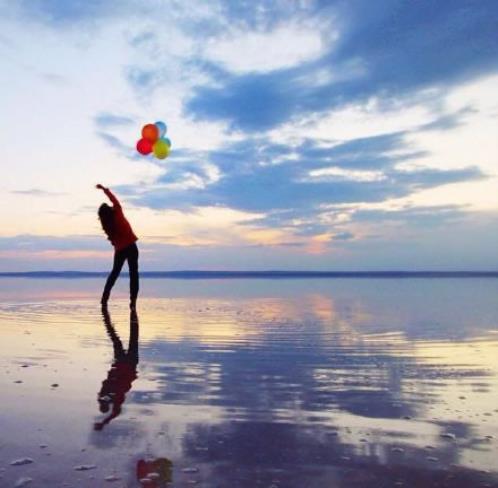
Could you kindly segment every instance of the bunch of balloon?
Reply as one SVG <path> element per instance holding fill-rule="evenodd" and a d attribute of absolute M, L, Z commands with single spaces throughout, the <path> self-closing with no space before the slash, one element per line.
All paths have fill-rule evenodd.
<path fill-rule="evenodd" d="M 166 123 L 159 121 L 153 124 L 146 124 L 142 129 L 142 138 L 137 142 L 136 147 L 138 152 L 143 155 L 147 155 L 153 153 L 156 158 L 161 159 L 165 159 L 169 155 L 171 148 L 171 142 L 169 138 L 165 136 L 167 129 Z"/>

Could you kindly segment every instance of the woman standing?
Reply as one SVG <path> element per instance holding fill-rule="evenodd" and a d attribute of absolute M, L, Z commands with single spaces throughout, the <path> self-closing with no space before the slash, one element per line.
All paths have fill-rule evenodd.
<path fill-rule="evenodd" d="M 106 306 L 113 286 L 120 273 L 125 260 L 128 261 L 130 284 L 130 308 L 134 309 L 136 306 L 136 301 L 139 289 L 138 258 L 139 254 L 136 242 L 138 239 L 124 215 L 120 202 L 111 191 L 100 184 L 95 187 L 102 190 L 109 198 L 113 205 L 112 207 L 105 203 L 100 206 L 98 212 L 99 218 L 103 229 L 115 249 L 113 268 L 107 279 L 102 296 L 101 301 L 102 306 Z"/>

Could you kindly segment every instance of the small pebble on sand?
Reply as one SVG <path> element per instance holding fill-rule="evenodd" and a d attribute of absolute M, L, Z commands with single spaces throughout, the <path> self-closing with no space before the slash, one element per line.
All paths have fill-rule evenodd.
<path fill-rule="evenodd" d="M 113 482 L 121 480 L 122 479 L 118 476 L 114 475 L 110 475 L 106 477 L 105 476 L 105 481 L 109 482 Z"/>
<path fill-rule="evenodd" d="M 18 480 L 14 486 L 16 488 L 20 488 L 26 486 L 32 482 L 34 480 L 31 478 L 27 477 L 23 477 Z"/>
<path fill-rule="evenodd" d="M 443 433 L 439 436 L 446 439 L 455 440 L 456 440 L 456 435 L 451 433 Z"/>
<path fill-rule="evenodd" d="M 33 459 L 26 457 L 27 458 L 22 458 L 15 460 L 10 463 L 11 466 L 19 466 L 33 463 L 34 461 Z"/>
<path fill-rule="evenodd" d="M 95 469 L 98 467 L 95 465 L 78 465 L 80 466 L 75 466 L 74 469 L 76 471 L 86 471 Z"/>

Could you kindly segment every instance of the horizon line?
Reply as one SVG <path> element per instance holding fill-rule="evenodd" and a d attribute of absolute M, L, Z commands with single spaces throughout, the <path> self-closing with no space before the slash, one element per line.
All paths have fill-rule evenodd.
<path fill-rule="evenodd" d="M 181 270 L 173 271 L 140 271 L 140 276 L 144 278 L 208 279 L 223 278 L 227 279 L 244 278 L 480 278 L 498 278 L 498 270 L 479 271 L 475 270 L 466 270 L 462 271 L 450 270 L 445 271 L 437 270 L 391 270 L 369 271 L 363 270 L 351 271 L 281 270 L 236 270 L 232 271 L 214 270 Z M 110 272 L 106 271 L 90 271 L 68 270 L 61 271 L 43 270 L 41 271 L 18 271 L 0 272 L 0 278 L 78 278 L 106 277 Z M 122 271 L 121 276 L 129 276 L 128 272 Z"/>

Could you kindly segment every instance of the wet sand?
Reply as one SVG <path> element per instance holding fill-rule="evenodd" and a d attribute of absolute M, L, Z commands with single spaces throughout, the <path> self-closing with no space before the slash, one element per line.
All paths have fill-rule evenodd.
<path fill-rule="evenodd" d="M 0 279 L 0 383 L 1 393 L 0 436 L 0 486 L 85 487 L 193 486 L 208 487 L 357 487 L 432 486 L 465 487 L 498 486 L 498 279 L 237 280 L 143 280 L 137 315 L 130 314 L 126 297 L 126 282 L 122 279 L 105 315 L 97 304 L 103 279 L 5 279 Z"/>

